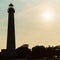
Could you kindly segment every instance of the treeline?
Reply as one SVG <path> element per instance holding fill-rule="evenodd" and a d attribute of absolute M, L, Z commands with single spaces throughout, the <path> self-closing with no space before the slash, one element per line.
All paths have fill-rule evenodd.
<path fill-rule="evenodd" d="M 5 51 L 5 50 L 2 52 L 0 52 L 0 60 L 4 60 L 7 59 L 5 60 L 12 59 L 25 59 L 29 60 L 38 59 L 45 59 L 50 60 L 48 59 L 54 60 L 58 58 L 60 58 L 60 46 L 50 47 L 52 46 L 47 47 L 43 46 L 36 46 L 31 48 L 33 49 L 29 49 L 28 46 L 29 45 L 24 45 L 20 47 L 15 50 L 15 54 L 11 56 L 9 56 L 8 51 Z"/>
<path fill-rule="evenodd" d="M 36 59 L 40 58 L 38 59 L 47 58 L 59 58 L 60 56 L 60 46 L 51 47 L 49 46 L 50 47 L 40 46 L 36 46 L 31 49 L 27 48 L 29 47 L 24 47 L 22 46 L 17 49 L 16 50 L 16 54 L 17 58 L 27 58 L 31 59 L 29 58 L 33 59 L 32 58 Z"/>

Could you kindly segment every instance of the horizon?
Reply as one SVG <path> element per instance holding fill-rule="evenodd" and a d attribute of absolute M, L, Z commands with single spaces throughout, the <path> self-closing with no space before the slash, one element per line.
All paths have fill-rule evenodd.
<path fill-rule="evenodd" d="M 17 0 L 18 1 L 13 0 L 11 1 L 7 0 L 5 1 L 1 0 L 0 3 L 0 10 L 1 8 L 0 13 L 0 49 L 2 49 L 6 48 L 7 36 L 7 29 L 8 19 L 8 15 L 7 11 L 9 3 L 12 2 L 14 6 L 15 10 L 15 34 L 16 40 L 15 38 L 16 42 L 16 48 L 19 47 L 24 44 L 29 44 L 29 46 L 30 48 L 35 46 L 37 45 L 50 46 L 48 45 L 53 46 L 60 45 L 60 0 L 55 1 L 57 0 L 41 0 L 43 1 L 39 0 L 38 1 L 34 0 L 19 0 L 21 1 Z"/>

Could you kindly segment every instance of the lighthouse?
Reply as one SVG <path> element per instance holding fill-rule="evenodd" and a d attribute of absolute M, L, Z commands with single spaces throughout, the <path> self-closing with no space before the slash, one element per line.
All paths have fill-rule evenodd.
<path fill-rule="evenodd" d="M 14 19 L 14 15 L 15 11 L 14 6 L 13 4 L 9 4 L 8 13 L 8 24 L 7 37 L 7 47 L 6 48 L 9 56 L 10 55 L 11 56 L 15 54 L 15 28 Z"/>

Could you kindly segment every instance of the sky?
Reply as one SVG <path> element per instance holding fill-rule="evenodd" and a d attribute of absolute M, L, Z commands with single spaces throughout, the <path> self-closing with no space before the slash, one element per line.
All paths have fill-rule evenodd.
<path fill-rule="evenodd" d="M 0 0 L 0 49 L 2 49 L 6 48 L 7 38 L 7 33 L 8 19 L 8 15 L 7 11 L 9 6 L 8 7 L 9 3 L 13 3 L 14 4 L 15 12 L 15 33 L 16 39 L 15 37 L 16 41 L 16 48 L 19 47 L 24 44 L 29 44 L 29 47 L 32 48 L 34 46 L 39 45 L 50 46 L 48 45 L 53 46 L 60 45 L 60 0 Z"/>

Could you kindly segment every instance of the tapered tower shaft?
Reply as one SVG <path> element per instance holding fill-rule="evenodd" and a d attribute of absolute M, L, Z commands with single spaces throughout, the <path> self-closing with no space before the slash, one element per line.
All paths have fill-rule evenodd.
<path fill-rule="evenodd" d="M 7 51 L 11 54 L 13 54 L 15 50 L 15 30 L 14 19 L 14 15 L 15 11 L 13 7 L 13 4 L 10 4 L 8 10 L 8 28 L 7 41 Z"/>

